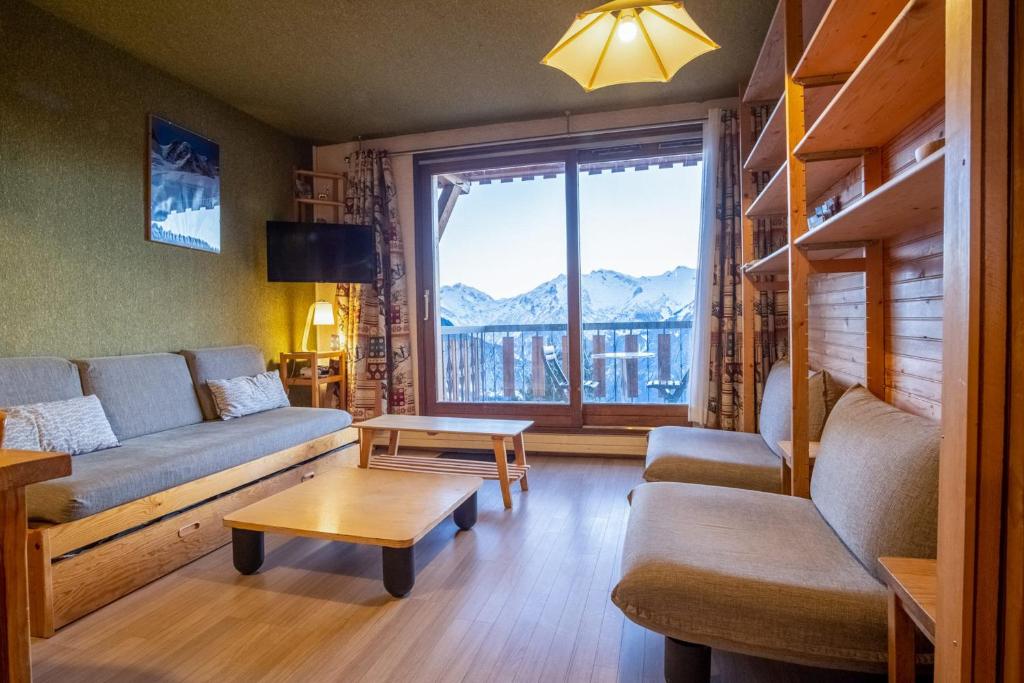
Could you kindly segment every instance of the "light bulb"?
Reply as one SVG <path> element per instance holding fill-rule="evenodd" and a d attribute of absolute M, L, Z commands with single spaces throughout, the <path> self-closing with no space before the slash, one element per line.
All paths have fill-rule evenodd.
<path fill-rule="evenodd" d="M 620 41 L 626 43 L 632 42 L 636 37 L 639 30 L 634 16 L 624 16 L 620 18 L 616 31 L 617 36 Z"/>

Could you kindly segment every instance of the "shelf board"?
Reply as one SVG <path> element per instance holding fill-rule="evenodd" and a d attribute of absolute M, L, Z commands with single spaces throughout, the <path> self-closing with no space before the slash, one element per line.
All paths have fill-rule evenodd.
<path fill-rule="evenodd" d="M 758 170 L 778 168 L 786 159 L 785 115 L 784 98 L 780 98 L 753 147 L 744 167 L 745 170 Z M 821 115 L 838 91 L 838 86 L 830 86 L 805 90 L 805 109 L 807 125 L 811 124 Z"/>
<path fill-rule="evenodd" d="M 911 0 L 795 148 L 795 154 L 804 159 L 859 155 L 863 150 L 880 147 L 942 100 L 944 93 L 944 4 L 938 0 Z"/>
<path fill-rule="evenodd" d="M 777 101 L 781 96 L 784 86 L 784 2 L 778 3 L 743 97 L 743 102 Z"/>
<path fill-rule="evenodd" d="M 336 179 L 345 179 L 344 175 L 332 173 L 299 169 L 295 169 L 294 174 L 298 176 L 303 176 L 319 178 Z"/>
<path fill-rule="evenodd" d="M 743 268 L 744 272 L 751 274 L 766 275 L 787 273 L 789 261 L 789 245 L 784 246 L 761 259 L 746 264 Z"/>
<path fill-rule="evenodd" d="M 849 206 L 797 239 L 796 244 L 803 247 L 855 241 L 882 240 L 927 223 L 942 220 L 943 212 L 945 150 L 939 150 Z"/>
<path fill-rule="evenodd" d="M 802 84 L 840 83 L 845 81 L 867 55 L 903 9 L 902 3 L 889 0 L 832 0 L 794 71 L 794 80 Z"/>
<path fill-rule="evenodd" d="M 841 178 L 856 168 L 861 161 L 856 158 L 842 158 L 808 163 L 806 167 L 807 194 L 808 200 L 812 201 L 823 194 Z M 784 214 L 788 213 L 787 176 L 788 163 L 782 166 L 748 208 L 746 215 L 751 218 Z"/>
<path fill-rule="evenodd" d="M 295 201 L 300 204 L 321 205 L 333 206 L 340 207 L 344 206 L 344 203 L 330 200 L 315 199 L 309 198 L 295 198 Z"/>
<path fill-rule="evenodd" d="M 756 141 L 744 165 L 745 170 L 760 170 L 774 168 L 778 168 L 785 160 L 786 153 L 784 97 L 780 97 Z"/>
<path fill-rule="evenodd" d="M 753 218 L 784 214 L 788 213 L 787 180 L 787 169 L 788 165 L 784 163 L 771 178 L 767 184 L 751 203 L 746 212 L 747 217 Z"/>

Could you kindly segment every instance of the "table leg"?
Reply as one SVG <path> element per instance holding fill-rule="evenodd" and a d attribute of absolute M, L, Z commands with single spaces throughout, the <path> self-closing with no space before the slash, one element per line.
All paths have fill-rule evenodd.
<path fill-rule="evenodd" d="M 373 447 L 373 442 L 375 433 L 373 429 L 365 429 L 360 429 L 360 468 L 366 469 L 369 465 L 370 458 Z"/>
<path fill-rule="evenodd" d="M 253 531 L 244 529 L 232 528 L 232 542 L 233 564 L 240 573 L 247 575 L 257 573 L 264 560 L 264 532 Z"/>
<path fill-rule="evenodd" d="M 916 627 L 910 617 L 903 608 L 900 598 L 890 589 L 888 599 L 888 679 L 890 683 L 914 683 L 916 675 L 915 635 Z"/>
<path fill-rule="evenodd" d="M 784 459 L 780 466 L 780 490 L 783 495 L 791 495 L 791 469 Z"/>
<path fill-rule="evenodd" d="M 475 492 L 454 511 L 453 518 L 457 526 L 463 530 L 469 530 L 474 526 L 477 520 L 477 493 Z"/>
<path fill-rule="evenodd" d="M 507 509 L 512 508 L 512 504 L 508 471 L 507 453 L 503 437 L 493 436 L 492 441 L 493 447 L 504 506 Z"/>
<path fill-rule="evenodd" d="M 393 596 L 399 598 L 404 597 L 410 593 L 415 583 L 415 571 L 414 546 L 403 548 L 382 547 L 382 559 L 383 581 L 386 590 Z"/>
<path fill-rule="evenodd" d="M 315 358 L 312 366 L 311 385 L 310 383 L 311 391 L 311 406 L 314 408 L 320 408 L 320 393 L 319 372 L 318 365 L 315 364 Z"/>
<path fill-rule="evenodd" d="M 26 538 L 26 501 L 24 488 L 18 487 L 0 492 L 0 569 L 0 600 L 4 608 L 0 617 L 4 626 L 0 630 L 0 666 L 0 678 L 7 681 L 31 681 L 31 675 Z"/>
<path fill-rule="evenodd" d="M 518 466 L 525 468 L 527 463 L 523 432 L 513 437 L 513 444 L 515 452 L 515 461 Z M 524 474 L 519 481 L 521 490 L 528 491 L 528 480 L 524 469 Z"/>
<path fill-rule="evenodd" d="M 398 454 L 399 442 L 399 438 L 400 434 L 399 430 L 391 430 L 389 438 L 389 442 L 388 453 L 393 456 Z"/>

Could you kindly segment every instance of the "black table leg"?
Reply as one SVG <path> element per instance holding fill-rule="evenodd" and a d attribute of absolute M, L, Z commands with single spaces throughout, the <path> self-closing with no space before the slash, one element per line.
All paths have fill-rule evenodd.
<path fill-rule="evenodd" d="M 477 493 L 475 492 L 455 510 L 453 514 L 453 518 L 458 527 L 463 530 L 469 530 L 474 526 L 477 520 Z"/>
<path fill-rule="evenodd" d="M 257 573 L 264 560 L 264 533 L 244 529 L 232 528 L 232 542 L 233 562 L 236 569 L 241 573 L 247 575 Z"/>
<path fill-rule="evenodd" d="M 414 546 L 403 548 L 382 547 L 383 582 L 386 589 L 391 595 L 398 598 L 405 597 L 413 589 L 415 578 Z"/>

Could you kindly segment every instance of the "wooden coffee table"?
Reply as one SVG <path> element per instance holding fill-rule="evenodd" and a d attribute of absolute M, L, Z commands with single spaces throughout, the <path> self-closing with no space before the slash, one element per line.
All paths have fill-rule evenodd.
<path fill-rule="evenodd" d="M 461 473 L 499 481 L 505 509 L 512 507 L 510 483 L 518 480 L 522 491 L 528 491 L 526 452 L 523 433 L 533 425 L 532 421 L 419 416 L 411 415 L 384 415 L 351 425 L 360 430 L 360 467 L 405 471 Z M 495 464 L 444 458 L 429 458 L 410 456 L 398 456 L 399 437 L 402 431 L 435 434 L 483 435 L 491 438 Z M 374 437 L 381 432 L 389 432 L 388 456 L 371 459 Z M 515 465 L 508 464 L 505 438 L 511 439 L 515 455 Z"/>
<path fill-rule="evenodd" d="M 234 567 L 244 575 L 258 572 L 264 560 L 264 536 L 266 532 L 380 546 L 382 550 L 384 587 L 395 597 L 403 597 L 411 591 L 415 580 L 414 545 L 451 513 L 459 529 L 468 530 L 475 524 L 477 516 L 477 491 L 483 482 L 481 478 L 473 476 L 341 468 L 324 474 L 229 514 L 224 519 L 224 525 L 232 529 Z"/>

